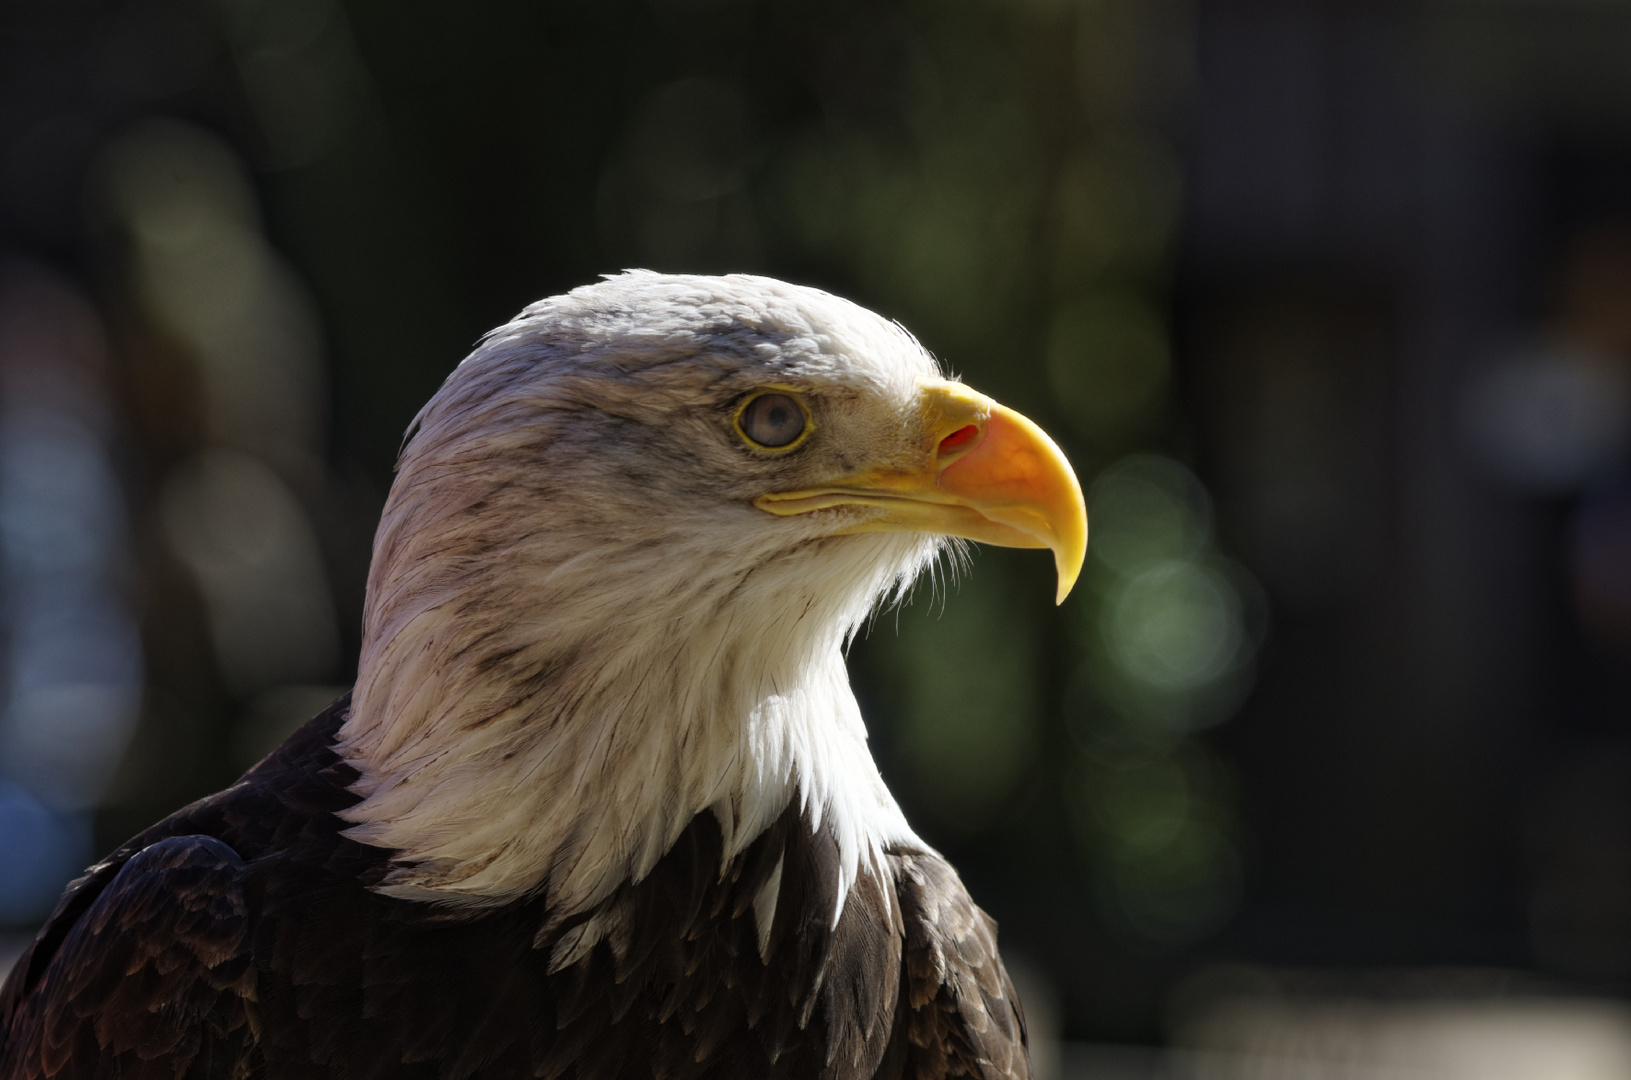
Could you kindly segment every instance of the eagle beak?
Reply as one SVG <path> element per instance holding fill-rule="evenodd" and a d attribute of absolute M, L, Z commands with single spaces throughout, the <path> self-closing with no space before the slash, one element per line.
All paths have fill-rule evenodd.
<path fill-rule="evenodd" d="M 871 467 L 818 488 L 761 495 L 753 503 L 770 514 L 789 516 L 840 506 L 866 506 L 879 512 L 837 531 L 847 534 L 886 531 L 929 532 L 1007 547 L 1052 549 L 1058 578 L 1057 601 L 1062 603 L 1076 581 L 1085 555 L 1087 532 L 1085 504 L 1078 481 L 1059 447 L 1031 420 L 958 383 L 936 381 L 922 384 L 916 404 L 922 441 L 909 464 Z"/>

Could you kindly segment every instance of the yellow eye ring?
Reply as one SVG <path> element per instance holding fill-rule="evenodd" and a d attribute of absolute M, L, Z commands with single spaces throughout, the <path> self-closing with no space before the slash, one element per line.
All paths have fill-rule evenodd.
<path fill-rule="evenodd" d="M 816 428 L 814 417 L 802 394 L 794 388 L 772 385 L 747 396 L 736 409 L 733 418 L 733 426 L 739 438 L 756 451 L 771 454 L 783 454 L 796 449 L 806 441 Z M 797 407 L 802 424 L 799 430 L 784 442 L 778 443 L 765 440 L 779 434 L 777 427 L 792 419 L 782 415 L 781 406 L 783 401 L 789 401 Z M 759 438 L 749 431 L 750 427 L 758 430 Z"/>

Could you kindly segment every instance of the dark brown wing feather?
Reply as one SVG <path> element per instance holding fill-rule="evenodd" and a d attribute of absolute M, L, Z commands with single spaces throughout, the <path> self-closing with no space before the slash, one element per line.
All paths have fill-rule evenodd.
<path fill-rule="evenodd" d="M 99 866 L 72 892 L 47 930 L 33 952 L 7 990 L 8 1029 L 0 1053 L 0 1079 L 118 1077 L 133 1079 L 233 1077 L 251 1039 L 246 1004 L 254 995 L 254 974 L 244 949 L 248 921 L 242 888 L 243 862 L 229 846 L 206 836 L 166 838 L 136 853 L 113 874 Z M 65 934 L 58 934 L 57 919 L 69 922 Z"/>
<path fill-rule="evenodd" d="M 0 1080 L 178 1077 L 242 1080 L 484 1080 L 561 1077 L 576 1080 L 865 1080 L 870 1077 L 1027 1077 L 1023 1023 L 995 950 L 994 929 L 940 857 L 916 850 L 890 854 L 888 880 L 862 872 L 833 925 L 840 860 L 836 842 L 793 805 L 739 856 L 723 864 L 723 838 L 713 814 L 698 815 L 647 877 L 618 889 L 599 913 L 614 930 L 564 969 L 555 962 L 555 946 L 592 913 L 562 923 L 539 897 L 473 913 L 385 897 L 370 890 L 389 869 L 390 853 L 348 840 L 337 812 L 354 803 L 353 773 L 331 749 L 348 704 L 343 698 L 231 788 L 178 812 L 109 856 L 76 884 L 0 992 Z M 780 881 L 772 924 L 762 953 L 753 901 L 770 880 Z"/>
<path fill-rule="evenodd" d="M 945 1077 L 971 1077 L 989 1080 L 1030 1077 L 1024 1019 L 1018 999 L 997 951 L 995 923 L 975 905 L 954 870 L 938 855 L 926 852 L 899 852 L 889 855 L 905 926 L 904 961 L 896 1039 L 881 1075 L 901 1076 L 906 1080 L 938 1080 Z"/>

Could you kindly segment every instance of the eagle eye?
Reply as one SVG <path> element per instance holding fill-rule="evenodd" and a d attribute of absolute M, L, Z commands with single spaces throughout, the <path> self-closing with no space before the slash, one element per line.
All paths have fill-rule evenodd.
<path fill-rule="evenodd" d="M 772 450 L 789 450 L 801 442 L 815 426 L 807 407 L 799 397 L 780 392 L 764 392 L 749 398 L 737 411 L 736 426 L 740 435 L 754 447 Z"/>

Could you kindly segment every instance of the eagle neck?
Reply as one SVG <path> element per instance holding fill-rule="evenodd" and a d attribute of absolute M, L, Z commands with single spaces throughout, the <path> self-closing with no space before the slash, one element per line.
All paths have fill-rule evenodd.
<path fill-rule="evenodd" d="M 834 840 L 840 857 L 839 910 L 856 875 L 880 867 L 885 847 L 917 842 L 875 767 L 841 653 L 848 633 L 914 554 L 898 536 L 849 543 L 849 557 L 824 574 L 819 549 L 723 560 L 685 551 L 686 528 L 665 544 L 631 541 L 553 562 L 528 552 L 464 563 L 464 572 L 408 591 L 371 579 L 369 628 L 353 711 L 340 734 L 339 751 L 359 773 L 348 836 L 392 851 L 394 868 L 377 888 L 390 895 L 445 904 L 491 906 L 543 893 L 556 920 L 593 908 L 621 884 L 643 878 L 697 815 L 710 812 L 719 820 L 728 862 L 792 806 Z"/>

